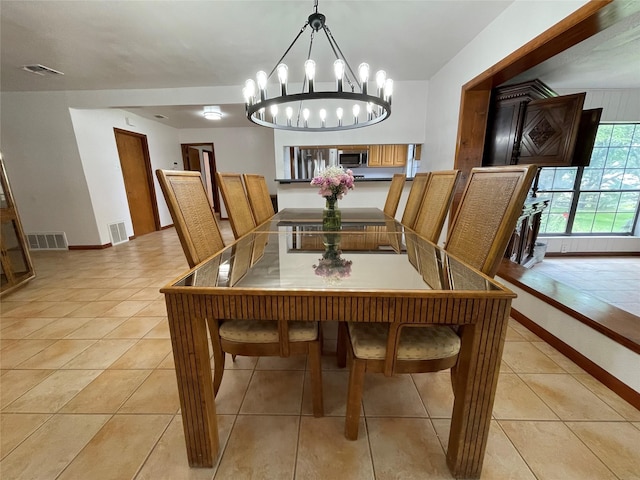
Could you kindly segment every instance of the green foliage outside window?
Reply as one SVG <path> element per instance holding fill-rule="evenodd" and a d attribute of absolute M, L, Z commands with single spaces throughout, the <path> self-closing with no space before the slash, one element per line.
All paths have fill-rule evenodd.
<path fill-rule="evenodd" d="M 542 168 L 539 178 L 538 197 L 550 200 L 550 206 L 543 212 L 540 234 L 632 234 L 638 215 L 638 209 L 640 202 L 640 124 L 601 124 L 598 129 L 589 167 L 570 167 Z"/>

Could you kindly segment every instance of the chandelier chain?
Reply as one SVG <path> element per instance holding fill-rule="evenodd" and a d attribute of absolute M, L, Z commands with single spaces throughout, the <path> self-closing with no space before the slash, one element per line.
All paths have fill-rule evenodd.
<path fill-rule="evenodd" d="M 294 39 L 281 57 L 275 65 L 269 74 L 267 78 L 271 78 L 271 77 L 277 68 L 278 66 L 283 60 L 289 52 L 298 39 L 302 34 L 309 24 L 308 20 L 300 30 L 297 35 Z"/>
<path fill-rule="evenodd" d="M 327 25 L 323 25 L 323 30 L 324 30 L 330 45 L 337 59 L 342 59 L 345 63 L 349 71 L 355 80 L 356 77 L 351 66 L 345 57 Z M 349 75 L 345 74 L 345 78 L 350 87 L 352 92 L 354 91 L 354 86 L 349 77 Z"/>

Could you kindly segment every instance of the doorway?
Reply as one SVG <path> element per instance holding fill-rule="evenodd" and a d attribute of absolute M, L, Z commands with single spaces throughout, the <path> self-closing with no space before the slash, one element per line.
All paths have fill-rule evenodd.
<path fill-rule="evenodd" d="M 215 213 L 220 213 L 220 200 L 216 177 L 216 166 L 214 150 L 214 143 L 190 143 L 181 145 L 183 160 L 183 169 L 191 171 L 198 171 L 201 173 L 205 189 L 211 206 Z"/>
<path fill-rule="evenodd" d="M 122 171 L 129 209 L 135 237 L 159 230 L 160 226 L 151 166 L 146 135 L 114 128 L 115 138 Z"/>

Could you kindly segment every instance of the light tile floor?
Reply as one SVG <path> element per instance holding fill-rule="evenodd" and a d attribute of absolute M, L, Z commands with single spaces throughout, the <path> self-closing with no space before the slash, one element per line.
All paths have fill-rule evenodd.
<path fill-rule="evenodd" d="M 159 288 L 187 269 L 175 231 L 170 228 L 109 249 L 93 251 L 37 252 L 34 256 L 38 277 L 25 287 L 2 299 L 0 327 L 0 476 L 4 479 L 358 479 L 450 479 L 445 457 L 452 401 L 449 372 L 389 377 L 376 374 L 367 375 L 359 440 L 351 443 L 343 437 L 347 371 L 335 368 L 335 358 L 328 352 L 323 359 L 325 418 L 312 417 L 306 358 L 238 358 L 234 364 L 230 360 L 217 400 L 222 448 L 217 466 L 209 469 L 188 468 L 165 309 Z M 640 479 L 640 413 L 515 321 L 510 322 L 482 479 Z M 326 351 L 335 350 L 336 324 L 325 324 Z"/>
<path fill-rule="evenodd" d="M 625 257 L 547 257 L 533 267 L 534 271 L 545 275 L 640 317 L 640 257 L 627 256 Z"/>

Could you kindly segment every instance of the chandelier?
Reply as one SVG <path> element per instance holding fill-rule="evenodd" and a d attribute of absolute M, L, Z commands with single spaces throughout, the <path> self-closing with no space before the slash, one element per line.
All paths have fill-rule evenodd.
<path fill-rule="evenodd" d="M 369 66 L 366 62 L 359 65 L 357 76 L 345 57 L 325 22 L 325 16 L 318 12 L 318 0 L 314 0 L 314 10 L 271 72 L 259 71 L 256 76 L 256 80 L 250 79 L 246 81 L 243 90 L 247 118 L 255 124 L 276 129 L 313 132 L 347 130 L 373 125 L 381 122 L 390 116 L 393 85 L 393 81 L 386 77 L 385 70 L 379 70 L 375 75 L 375 94 L 369 94 Z M 335 81 L 335 91 L 315 91 L 316 65 L 311 56 L 315 33 L 324 34 L 335 57 L 333 66 Z M 288 75 L 289 69 L 284 62 L 286 56 L 308 26 L 312 27 L 307 58 L 300 70 L 304 70 L 304 79 L 301 93 L 288 93 Z M 279 96 L 268 97 L 268 82 L 275 72 L 277 75 Z"/>

